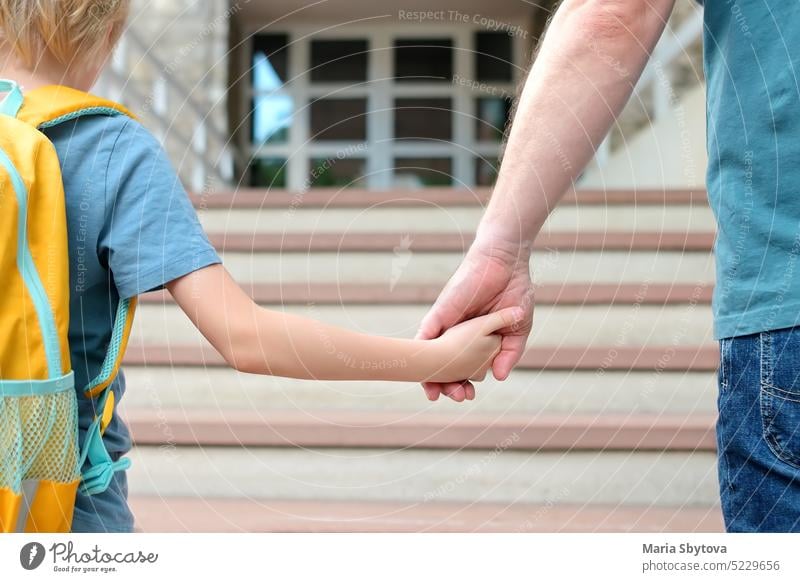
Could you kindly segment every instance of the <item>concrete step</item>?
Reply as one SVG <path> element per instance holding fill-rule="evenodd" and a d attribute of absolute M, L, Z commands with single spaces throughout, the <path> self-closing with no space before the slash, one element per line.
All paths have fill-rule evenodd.
<path fill-rule="evenodd" d="M 656 368 L 639 371 L 617 371 L 600 368 L 580 371 L 517 370 L 503 383 L 490 378 L 477 386 L 476 399 L 467 406 L 443 398 L 433 404 L 427 401 L 420 386 L 414 383 L 362 382 L 319 382 L 243 374 L 227 368 L 140 366 L 127 365 L 125 371 L 129 388 L 122 402 L 124 407 L 136 409 L 224 410 L 276 411 L 283 410 L 332 410 L 373 411 L 389 409 L 399 412 L 449 411 L 462 415 L 485 414 L 506 414 L 591 413 L 601 411 L 611 413 L 713 413 L 716 409 L 716 374 L 712 371 L 660 371 Z"/>
<path fill-rule="evenodd" d="M 479 386 L 477 400 L 466 406 L 448 401 L 427 403 L 418 384 L 313 382 L 248 375 L 229 370 L 164 293 L 144 296 L 125 367 L 130 388 L 120 406 L 135 438 L 129 482 L 139 529 L 154 531 L 720 531 L 714 433 L 717 349 L 711 342 L 710 298 L 713 279 L 713 218 L 703 192 L 587 191 L 568 194 L 538 239 L 532 264 L 537 285 L 536 329 L 519 368 L 508 382 L 487 381 Z M 490 191 L 428 190 L 409 192 L 243 190 L 193 198 L 200 217 L 230 270 L 259 303 L 369 332 L 409 337 L 468 246 Z"/>
<path fill-rule="evenodd" d="M 394 253 L 400 249 L 407 252 L 448 252 L 465 253 L 475 237 L 470 233 L 417 232 L 412 234 L 388 231 L 352 232 L 348 231 L 327 233 L 318 232 L 240 234 L 229 232 L 210 232 L 208 237 L 220 252 L 264 253 L 323 253 L 361 252 Z M 583 230 L 566 232 L 543 232 L 536 239 L 533 249 L 576 251 L 652 251 L 656 252 L 681 251 L 710 252 L 715 238 L 714 231 L 695 232 L 677 231 L 600 231 Z"/>
<path fill-rule="evenodd" d="M 430 306 L 437 298 L 441 290 L 441 284 L 400 284 L 388 291 L 384 285 L 375 284 L 323 283 L 302 284 L 273 282 L 275 283 L 242 284 L 255 301 L 263 305 L 408 305 L 419 305 Z M 694 304 L 707 305 L 711 304 L 712 286 L 672 284 L 589 284 L 574 283 L 568 284 L 536 285 L 536 305 L 612 305 L 617 306 Z M 139 298 L 142 304 L 161 304 L 173 302 L 168 292 L 160 291 L 145 294 Z"/>
<path fill-rule="evenodd" d="M 645 345 L 651 343 L 668 343 L 673 338 L 680 338 L 683 343 L 697 345 L 711 343 L 712 317 L 710 306 L 688 305 L 648 306 L 635 304 L 626 306 L 551 306 L 545 305 L 537 306 L 534 329 L 529 340 L 529 345 L 588 346 L 592 345 L 627 346 Z M 311 305 L 267 306 L 274 309 L 307 317 L 361 332 L 385 336 L 413 338 L 428 308 L 422 305 L 394 305 L 390 308 L 380 305 Z M 172 343 L 198 342 L 202 336 L 177 305 L 144 304 L 138 309 L 132 337 L 136 341 L 161 343 L 167 340 Z"/>
<path fill-rule="evenodd" d="M 244 411 L 161 409 L 141 410 L 125 408 L 123 415 L 138 446 L 269 447 L 388 449 L 428 449 L 534 451 L 568 451 L 585 450 L 622 451 L 715 451 L 714 415 L 583 414 L 553 415 L 508 413 L 503 415 L 467 414 L 431 410 L 415 413 L 388 411 L 333 411 L 320 409 L 308 411 Z"/>
<path fill-rule="evenodd" d="M 231 233 L 350 232 L 372 231 L 377 223 L 387 230 L 411 232 L 434 228 L 437 232 L 462 233 L 474 231 L 489 195 L 489 190 L 464 191 L 441 189 L 428 189 L 419 191 L 400 191 L 394 192 L 317 190 L 301 193 L 272 190 L 241 190 L 237 192 L 220 192 L 193 199 L 206 230 Z M 713 230 L 715 223 L 703 192 L 597 191 L 583 191 L 575 195 L 568 195 L 550 217 L 544 230 L 560 231 L 624 229 L 635 230 L 667 230 L 677 225 L 689 231 Z"/>
<path fill-rule="evenodd" d="M 718 507 L 593 506 L 553 504 L 543 505 L 439 502 L 421 503 L 297 501 L 266 499 L 237 499 L 136 496 L 130 500 L 138 530 L 149 533 L 174 532 L 499 532 L 514 533 L 537 532 L 723 532 L 721 512 Z"/>
<path fill-rule="evenodd" d="M 716 500 L 713 415 L 677 416 L 557 416 L 532 418 L 509 415 L 497 418 L 459 418 L 453 415 L 433 414 L 408 416 L 394 413 L 274 413 L 266 414 L 128 410 L 123 414 L 130 425 L 135 444 L 129 487 L 134 495 L 176 497 L 269 498 L 285 500 L 346 501 L 398 501 L 413 503 L 450 502 L 675 506 L 711 506 Z"/>
<path fill-rule="evenodd" d="M 407 504 L 441 502 L 637 506 L 713 506 L 718 500 L 715 453 L 708 451 L 549 451 L 537 452 L 499 448 L 488 450 L 259 447 L 215 447 L 167 446 L 136 446 L 130 454 L 133 464 L 129 472 L 130 493 L 137 496 L 249 499 L 266 498 L 302 501 L 402 501 Z"/>
<path fill-rule="evenodd" d="M 211 233 L 210 237 L 223 255 L 226 266 L 237 280 L 261 283 L 280 281 L 287 283 L 305 282 L 324 283 L 337 282 L 383 284 L 390 290 L 399 284 L 442 283 L 455 271 L 472 239 L 472 234 L 373 232 L 369 233 L 309 233 L 245 235 L 241 234 Z M 541 283 L 568 282 L 621 283 L 671 283 L 708 285 L 713 279 L 713 258 L 710 253 L 714 238 L 713 232 L 613 232 L 580 232 L 543 234 L 537 239 L 532 264 L 535 280 Z"/>
<path fill-rule="evenodd" d="M 378 223 L 389 230 L 410 233 L 434 229 L 449 233 L 473 233 L 483 213 L 481 207 L 419 207 L 395 208 L 378 206 L 369 208 L 315 208 L 292 210 L 274 208 L 254 209 L 243 208 L 203 210 L 199 215 L 202 224 L 207 231 L 250 234 L 254 233 L 339 232 L 371 232 Z M 583 229 L 600 230 L 624 227 L 631 230 L 653 230 L 668 229 L 677 225 L 691 232 L 709 231 L 715 227 L 714 215 L 708 207 L 676 206 L 665 207 L 628 205 L 628 206 L 599 207 L 566 206 L 555 209 L 544 227 L 545 231 L 560 232 Z"/>
<path fill-rule="evenodd" d="M 213 191 L 191 194 L 191 200 L 198 210 L 236 208 L 252 209 L 269 208 L 361 208 L 382 205 L 394 208 L 437 206 L 450 207 L 466 207 L 485 206 L 491 197 L 492 189 L 487 187 L 466 189 L 444 187 L 409 190 L 391 190 L 387 191 L 358 189 L 316 188 L 301 192 L 277 189 L 240 188 L 234 191 Z M 707 192 L 699 189 L 647 189 L 627 188 L 602 190 L 592 189 L 571 190 L 565 194 L 560 205 L 605 206 L 635 205 L 640 206 L 664 206 L 689 205 L 702 207 L 708 205 Z"/>
<path fill-rule="evenodd" d="M 443 284 L 455 272 L 463 257 L 461 252 L 414 252 L 403 249 L 403 239 L 399 237 L 396 242 L 397 250 L 382 252 L 343 251 L 270 253 L 223 252 L 223 262 L 237 281 L 257 283 L 338 283 L 383 285 L 387 292 L 401 284 Z M 584 283 L 607 284 L 640 284 L 645 281 L 651 284 L 687 284 L 709 286 L 714 282 L 714 266 L 712 254 L 705 252 L 657 251 L 642 252 L 620 251 L 561 251 L 553 249 L 534 251 L 532 261 L 533 279 L 542 284 Z"/>

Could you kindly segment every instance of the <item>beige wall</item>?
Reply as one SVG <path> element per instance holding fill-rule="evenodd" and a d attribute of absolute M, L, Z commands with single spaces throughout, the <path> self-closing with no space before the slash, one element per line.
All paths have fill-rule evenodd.
<path fill-rule="evenodd" d="M 703 86 L 698 86 L 687 93 L 668 113 L 664 118 L 641 130 L 612 154 L 606 165 L 601 168 L 594 167 L 587 172 L 580 184 L 592 188 L 625 188 L 633 186 L 640 188 L 704 188 L 707 162 L 705 120 L 705 96 Z"/>

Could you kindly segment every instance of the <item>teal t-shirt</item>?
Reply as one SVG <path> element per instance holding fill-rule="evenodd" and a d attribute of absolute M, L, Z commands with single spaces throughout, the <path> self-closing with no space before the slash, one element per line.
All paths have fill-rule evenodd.
<path fill-rule="evenodd" d="M 713 301 L 716 339 L 794 326 L 800 323 L 800 111 L 800 3 L 792 0 L 706 0 L 704 4 L 705 19 L 704 60 L 707 84 L 707 138 L 708 158 L 707 182 L 709 201 L 719 223 L 715 251 L 717 280 Z"/>
<path fill-rule="evenodd" d="M 79 406 L 79 435 L 81 443 L 93 418 L 92 401 L 84 397 L 81 390 L 100 370 L 110 338 L 118 299 L 136 296 L 203 267 L 221 261 L 204 233 L 188 196 L 159 144 L 138 122 L 123 116 L 88 116 L 44 130 L 54 145 L 61 164 L 65 192 L 70 266 L 70 313 L 69 340 Z M 123 473 L 118 473 L 107 492 L 95 496 L 77 495 L 73 531 L 131 531 L 133 518 L 126 504 L 127 483 Z M 103 438 L 112 458 L 118 458 L 132 448 L 129 430 L 119 415 L 115 415 Z M 121 372 L 112 386 L 118 404 L 125 391 L 125 374 Z"/>

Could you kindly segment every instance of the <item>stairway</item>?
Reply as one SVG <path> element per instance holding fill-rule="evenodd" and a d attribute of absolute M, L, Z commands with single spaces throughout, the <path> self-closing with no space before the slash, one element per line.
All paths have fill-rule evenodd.
<path fill-rule="evenodd" d="M 713 219 L 703 191 L 580 191 L 565 198 L 537 241 L 532 264 L 538 288 L 534 331 L 520 366 L 508 381 L 480 383 L 474 403 L 427 402 L 420 387 L 412 384 L 311 382 L 254 376 L 230 371 L 165 293 L 148 294 L 142 300 L 125 365 L 129 388 L 121 407 L 134 435 L 130 489 L 139 529 L 152 531 L 718 531 L 722 527 L 718 509 L 714 440 L 716 347 L 711 338 L 710 298 L 713 281 Z M 432 189 L 412 192 L 310 191 L 302 194 L 259 191 L 218 192 L 194 199 L 200 218 L 232 274 L 261 304 L 370 332 L 409 338 L 469 243 L 489 193 Z"/>

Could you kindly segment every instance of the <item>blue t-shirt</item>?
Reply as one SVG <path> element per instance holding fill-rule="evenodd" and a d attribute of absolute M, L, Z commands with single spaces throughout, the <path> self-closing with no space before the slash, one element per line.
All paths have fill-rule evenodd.
<path fill-rule="evenodd" d="M 161 287 L 168 282 L 221 260 L 204 233 L 189 199 L 160 145 L 139 123 L 125 116 L 87 116 L 46 129 L 45 133 L 54 144 L 61 164 L 66 201 L 70 266 L 70 314 L 69 339 L 79 405 L 81 442 L 93 417 L 92 402 L 83 396 L 82 388 L 98 374 L 106 354 L 119 298 L 129 298 Z M 91 497 L 79 495 L 74 513 L 78 529 L 111 530 L 128 530 L 132 522 L 124 502 L 125 477 L 116 480 L 107 493 Z M 131 440 L 127 427 L 116 414 L 103 436 L 108 450 L 115 459 L 131 449 Z M 118 403 L 125 390 L 125 375 L 121 372 L 112 387 Z"/>
<path fill-rule="evenodd" d="M 709 200 L 718 222 L 718 237 L 715 245 L 717 278 L 713 303 L 716 338 L 730 337 L 800 325 L 800 108 L 800 3 L 787 0 L 768 2 L 761 0 L 706 0 L 704 8 L 705 29 L 704 60 L 707 83 L 707 143 L 709 160 L 707 178 Z"/>

